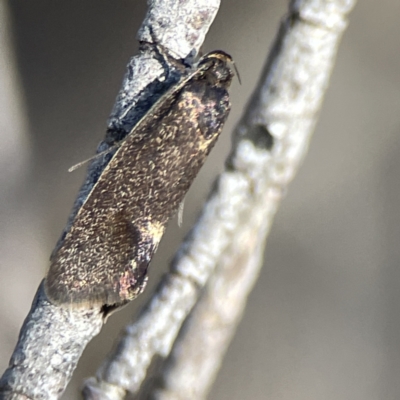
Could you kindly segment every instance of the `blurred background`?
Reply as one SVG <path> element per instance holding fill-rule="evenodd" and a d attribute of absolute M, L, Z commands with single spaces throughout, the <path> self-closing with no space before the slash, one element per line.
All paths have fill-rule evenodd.
<path fill-rule="evenodd" d="M 307 157 L 279 210 L 267 245 L 264 268 L 248 303 L 246 312 L 209 398 L 219 400 L 232 399 L 329 399 L 400 399 L 400 268 L 400 187 L 399 183 L 400 167 L 400 2 L 396 0 L 362 0 L 350 16 L 350 25 L 344 36 L 318 126 Z M 0 25 L 2 58 L 0 64 L 0 168 L 0 371 L 5 369 L 36 290 L 48 267 L 48 258 L 63 227 L 85 173 L 84 168 L 68 174 L 70 166 L 92 155 L 105 132 L 106 122 L 121 83 L 127 61 L 138 50 L 135 36 L 146 10 L 145 0 L 71 0 L 67 2 L 14 0 L 7 3 L 3 0 L 0 7 L 9 14 Z M 86 349 L 63 399 L 76 399 L 84 377 L 92 375 L 112 346 L 120 330 L 145 302 L 186 232 L 194 222 L 215 175 L 221 170 L 230 146 L 230 131 L 238 119 L 257 80 L 280 20 L 286 11 L 287 3 L 281 0 L 224 1 L 204 44 L 203 52 L 221 48 L 233 56 L 241 73 L 242 85 L 234 83 L 232 91 L 233 111 L 220 141 L 190 192 L 185 203 L 183 228 L 173 220 L 150 269 L 150 283 L 144 295 L 109 320 L 99 336 Z"/>

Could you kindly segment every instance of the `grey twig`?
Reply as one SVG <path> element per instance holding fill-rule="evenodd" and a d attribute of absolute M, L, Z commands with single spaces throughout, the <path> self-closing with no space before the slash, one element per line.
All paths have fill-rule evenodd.
<path fill-rule="evenodd" d="M 115 351 L 92 379 L 86 383 L 86 398 L 123 398 L 127 391 L 137 393 L 152 359 L 157 355 L 166 358 L 173 347 L 172 354 L 163 369 L 163 387 L 152 391 L 157 399 L 195 399 L 204 398 L 217 371 L 224 353 L 245 306 L 246 300 L 260 269 L 265 241 L 280 201 L 306 153 L 334 62 L 339 41 L 346 26 L 346 18 L 356 0 L 299 0 L 291 2 L 288 14 L 281 26 L 257 90 L 249 104 L 247 111 L 236 129 L 234 149 L 227 163 L 226 171 L 219 176 L 216 188 L 212 193 L 200 219 L 179 252 L 169 274 L 160 285 L 147 307 L 136 322 L 126 328 L 125 334 Z M 207 283 L 206 289 L 193 310 L 201 290 Z M 184 327 L 173 344 L 184 322 Z"/>
<path fill-rule="evenodd" d="M 31 309 L 21 330 L 18 342 L 11 359 L 9 367 L 0 380 L 0 399 L 52 399 L 60 397 L 69 381 L 81 354 L 86 345 L 100 330 L 103 324 L 103 318 L 100 309 L 94 308 L 83 310 L 55 306 L 49 303 L 43 290 L 43 285 L 40 285 Z M 140 54 L 132 59 L 128 66 L 128 70 L 109 121 L 109 127 L 105 141 L 100 145 L 98 150 L 102 151 L 129 131 L 133 125 L 150 106 L 173 77 L 174 66 L 166 59 L 161 60 L 159 55 L 149 43 L 155 42 L 172 58 L 186 58 L 197 53 L 216 14 L 219 6 L 219 0 L 185 0 L 178 2 L 174 0 L 153 0 L 137 38 L 142 44 Z M 66 228 L 89 192 L 101 170 L 105 167 L 107 160 L 101 158 L 92 162 L 85 182 L 79 194 Z"/>
<path fill-rule="evenodd" d="M 12 38 L 8 6 L 6 2 L 1 2 L 0 7 L 0 85 L 1 89 L 0 104 L 1 113 L 0 114 L 0 137 L 2 144 L 0 151 L 0 168 L 2 172 L 0 179 L 0 184 L 2 188 L 2 198 L 12 197 L 10 194 L 20 182 L 25 168 L 30 155 L 29 152 L 26 115 L 24 104 L 21 94 L 19 77 L 15 66 L 16 62 L 12 47 Z"/>

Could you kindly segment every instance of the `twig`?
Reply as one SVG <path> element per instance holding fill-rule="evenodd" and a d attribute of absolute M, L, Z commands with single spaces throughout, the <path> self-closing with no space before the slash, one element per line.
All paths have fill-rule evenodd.
<path fill-rule="evenodd" d="M 247 296 L 258 276 L 266 238 L 279 203 L 306 152 L 328 82 L 339 42 L 346 25 L 346 16 L 354 6 L 356 0 L 299 0 L 291 3 L 288 15 L 282 24 L 257 91 L 254 95 L 246 113 L 236 130 L 235 147 L 227 165 L 227 170 L 220 176 L 200 219 L 186 241 L 172 266 L 171 272 L 160 285 L 156 293 L 138 320 L 128 328 L 116 350 L 98 372 L 97 376 L 86 383 L 86 398 L 123 398 L 127 391 L 137 393 L 145 378 L 147 369 L 155 356 L 167 357 L 183 322 L 194 305 L 201 289 L 212 275 L 204 294 L 186 323 L 176 343 L 171 357 L 164 370 L 163 388 L 152 393 L 159 399 L 199 399 L 206 395 L 245 306 Z"/>
<path fill-rule="evenodd" d="M 15 67 L 16 62 L 12 47 L 12 32 L 7 3 L 3 2 L 0 5 L 0 83 L 1 90 L 0 103 L 0 127 L 1 125 L 0 136 L 2 144 L 0 151 L 0 168 L 3 172 L 0 178 L 0 184 L 2 188 L 2 197 L 6 198 L 10 197 L 10 192 L 19 184 L 30 156 L 29 152 L 26 113 L 24 102 L 21 95 L 20 81 L 17 70 Z"/>
<path fill-rule="evenodd" d="M 85 345 L 101 330 L 103 319 L 99 309 L 76 310 L 55 306 L 49 303 L 43 291 L 43 285 L 40 285 L 31 309 L 21 330 L 18 342 L 11 359 L 10 364 L 0 381 L 0 399 L 30 398 L 51 399 L 60 397 L 69 381 Z M 160 60 L 153 47 L 145 44 L 156 41 L 171 57 L 185 58 L 196 53 L 201 45 L 219 7 L 219 0 L 185 0 L 178 3 L 174 0 L 153 0 L 137 38 L 142 42 L 141 53 L 130 61 L 122 88 L 109 121 L 109 129 L 106 139 L 99 147 L 98 151 L 102 151 L 125 134 L 129 132 L 132 126 L 150 106 L 160 94 L 162 87 L 171 83 L 165 80 L 166 69 L 174 69 L 173 65 L 164 65 L 168 60 Z M 66 229 L 96 180 L 100 171 L 105 167 L 107 161 L 103 159 L 93 161 L 89 169 L 87 177 L 75 204 Z"/>

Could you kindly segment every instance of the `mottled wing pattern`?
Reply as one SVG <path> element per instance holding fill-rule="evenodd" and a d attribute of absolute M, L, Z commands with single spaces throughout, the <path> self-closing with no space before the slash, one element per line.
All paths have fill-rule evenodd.
<path fill-rule="evenodd" d="M 78 213 L 63 242 L 52 258 L 45 286 L 48 297 L 57 304 L 85 304 L 118 305 L 135 298 L 144 288 L 148 265 L 160 241 L 168 221 L 177 209 L 219 135 L 230 110 L 229 96 L 227 91 L 233 75 L 227 63 L 231 58 L 220 51 L 204 57 L 179 90 L 172 90 L 149 114 L 149 118 L 143 118 L 123 142 L 102 174 Z"/>

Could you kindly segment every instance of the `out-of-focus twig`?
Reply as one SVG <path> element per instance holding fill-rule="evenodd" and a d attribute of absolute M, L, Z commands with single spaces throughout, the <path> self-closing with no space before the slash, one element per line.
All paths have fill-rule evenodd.
<path fill-rule="evenodd" d="M 14 322 L 21 317 L 17 310 L 23 310 L 20 306 L 24 301 L 24 295 L 29 284 L 29 279 L 16 279 L 16 276 L 26 276 L 26 263 L 30 257 L 22 249 L 37 249 L 38 245 L 35 235 L 35 217 L 31 214 L 31 209 L 27 204 L 26 188 L 30 170 L 31 152 L 25 100 L 14 51 L 13 25 L 8 2 L 1 0 L 0 5 L 0 149 L 0 252 L 1 256 L 0 269 L 1 283 L 0 302 L 3 306 L 0 311 L 0 334 L 2 345 L 0 352 L 1 367 L 8 356 L 9 348 L 6 344 L 6 337 L 13 327 Z M 22 222 L 24 229 L 20 230 Z M 31 265 L 33 271 L 36 265 Z"/>
<path fill-rule="evenodd" d="M 137 393 L 154 356 L 167 357 L 173 345 L 172 354 L 163 371 L 163 387 L 152 390 L 157 399 L 200 399 L 205 397 L 219 367 L 222 358 L 245 306 L 247 296 L 257 278 L 262 261 L 266 237 L 280 201 L 306 153 L 334 62 L 337 48 L 346 25 L 346 18 L 356 0 L 298 0 L 291 2 L 289 12 L 281 26 L 258 88 L 236 130 L 234 147 L 225 172 L 221 174 L 200 219 L 184 244 L 173 264 L 172 268 L 137 321 L 128 327 L 116 350 L 98 372 L 97 377 L 87 381 L 86 398 L 123 398 L 127 391 Z M 205 292 L 185 323 L 175 344 L 175 338 L 210 276 Z"/>
<path fill-rule="evenodd" d="M 194 309 L 188 318 L 175 344 L 171 355 L 163 370 L 163 388 L 155 390 L 154 397 L 160 400 L 175 399 L 204 399 L 214 379 L 246 304 L 247 297 L 257 278 L 262 264 L 265 242 L 279 204 L 306 153 L 335 61 L 336 52 L 347 23 L 347 15 L 355 5 L 356 0 L 298 0 L 291 3 L 288 14 L 282 23 L 258 86 L 241 121 L 235 131 L 236 145 L 232 152 L 230 167 L 227 172 L 247 177 L 247 210 L 241 215 L 240 222 L 231 237 L 230 243 L 216 263 L 216 269 Z"/>
<path fill-rule="evenodd" d="M 75 309 L 53 305 L 48 301 L 41 285 L 20 333 L 19 339 L 8 368 L 0 380 L 0 399 L 54 399 L 60 397 L 68 383 L 85 346 L 100 330 L 103 324 L 103 315 L 98 308 Z M 219 0 L 185 0 L 178 2 L 174 0 L 152 0 L 137 39 L 142 43 L 140 54 L 130 61 L 122 88 L 109 121 L 109 127 L 106 140 L 99 146 L 99 152 L 109 147 L 111 143 L 130 131 L 133 125 L 150 106 L 161 93 L 162 87 L 168 85 L 164 75 L 172 76 L 174 65 L 167 65 L 169 60 L 160 60 L 159 55 L 149 43 L 155 43 L 162 46 L 164 51 L 176 59 L 184 58 L 196 54 L 219 8 Z M 77 210 L 83 202 L 107 161 L 103 157 L 94 161 L 89 168 L 86 180 L 79 194 L 66 229 Z"/>
<path fill-rule="evenodd" d="M 1 126 L 0 135 L 2 144 L 0 148 L 0 166 L 2 173 L 0 179 L 0 185 L 4 189 L 4 185 L 9 186 L 18 182 L 18 178 L 17 174 L 25 170 L 26 164 L 29 157 L 29 146 L 27 134 L 27 128 L 26 115 L 22 97 L 22 93 L 19 79 L 16 67 L 15 57 L 12 47 L 12 35 L 8 7 L 6 2 L 1 2 L 0 7 L 0 17 L 1 21 L 0 28 L 0 85 L 1 89 L 0 104 L 0 120 Z M 1 195 L 6 195 L 10 190 L 3 190 Z"/>

